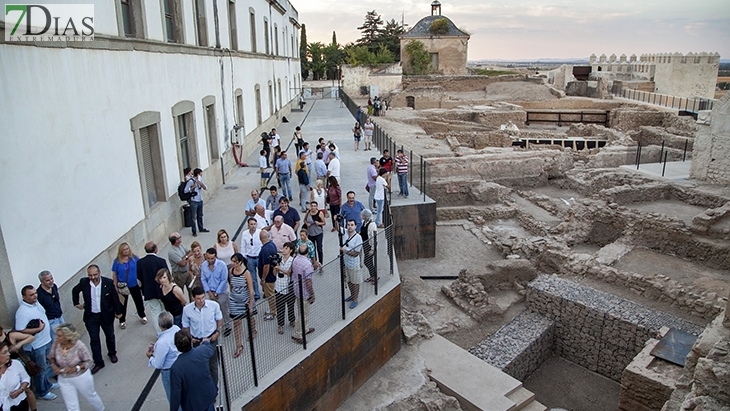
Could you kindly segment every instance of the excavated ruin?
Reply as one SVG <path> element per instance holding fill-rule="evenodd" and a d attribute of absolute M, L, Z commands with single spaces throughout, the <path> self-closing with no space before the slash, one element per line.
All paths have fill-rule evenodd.
<path fill-rule="evenodd" d="M 435 331 L 521 381 L 528 379 L 550 357 L 559 356 L 620 384 L 621 395 L 594 409 L 648 410 L 671 399 L 665 410 L 719 410 L 729 406 L 730 368 L 728 331 L 722 325 L 730 291 L 730 188 L 686 178 L 672 179 L 640 172 L 647 163 L 691 161 L 694 139 L 699 127 L 694 119 L 624 101 L 557 97 L 546 86 L 535 99 L 509 99 L 509 92 L 520 89 L 517 83 L 491 83 L 483 90 L 485 97 L 474 91 L 457 100 L 454 85 L 412 84 L 393 99 L 416 94 L 416 107 L 449 107 L 416 109 L 396 108 L 374 121 L 395 141 L 426 158 L 428 195 L 437 201 L 437 249 L 441 235 L 463 235 L 467 243 L 480 245 L 477 262 L 441 257 L 438 274 L 459 276 L 455 281 L 431 281 L 417 262 L 401 271 L 419 273 L 425 280 L 404 275 L 404 331 L 407 341 L 416 341 Z M 671 327 L 699 338 L 685 368 L 667 365 L 645 352 L 645 344 L 659 341 Z M 525 125 L 530 110 L 605 110 L 607 124 L 544 123 Z M 528 81 L 522 91 L 532 90 L 538 85 Z M 649 388 L 659 379 L 664 390 Z"/>

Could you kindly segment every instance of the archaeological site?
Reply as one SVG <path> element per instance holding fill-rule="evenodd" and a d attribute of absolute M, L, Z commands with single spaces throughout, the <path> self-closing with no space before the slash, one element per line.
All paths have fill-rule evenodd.
<path fill-rule="evenodd" d="M 373 117 L 377 136 L 411 156 L 413 186 L 423 183 L 423 200 L 435 202 L 435 257 L 408 260 L 398 256 L 402 284 L 402 326 L 406 345 L 362 390 L 404 392 L 382 410 L 451 410 L 455 409 L 637 411 L 730 410 L 730 186 L 730 93 L 710 107 L 682 110 L 610 95 L 612 84 L 603 77 L 593 78 L 581 87 L 594 90 L 594 97 L 574 97 L 534 73 L 502 76 L 401 76 L 399 84 L 381 85 L 381 93 L 391 105 L 385 116 Z M 438 362 L 426 354 L 438 349 L 450 361 Z M 378 405 L 378 394 L 373 394 L 368 406 Z"/>

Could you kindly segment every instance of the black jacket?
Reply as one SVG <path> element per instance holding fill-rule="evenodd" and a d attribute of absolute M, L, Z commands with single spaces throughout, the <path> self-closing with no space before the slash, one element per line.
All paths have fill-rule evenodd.
<path fill-rule="evenodd" d="M 115 287 L 111 278 L 100 277 L 101 283 L 101 298 L 100 305 L 102 321 L 106 323 L 113 323 L 116 314 L 122 314 L 122 307 Z M 73 287 L 72 292 L 73 306 L 79 305 L 79 293 L 83 294 L 84 308 L 83 320 L 86 321 L 92 313 L 91 300 L 91 287 L 89 278 L 82 278 L 77 285 Z"/>
<path fill-rule="evenodd" d="M 164 268 L 169 269 L 166 260 L 154 254 L 149 254 L 137 261 L 137 278 L 141 283 L 144 300 L 161 299 L 163 295 L 160 287 L 155 278 L 158 271 Z"/>

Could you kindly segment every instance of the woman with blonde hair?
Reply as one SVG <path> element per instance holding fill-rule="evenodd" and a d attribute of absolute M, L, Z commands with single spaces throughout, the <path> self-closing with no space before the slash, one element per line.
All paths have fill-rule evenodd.
<path fill-rule="evenodd" d="M 182 316 L 183 308 L 187 302 L 182 289 L 173 282 L 170 272 L 164 268 L 158 271 L 156 275 L 156 282 L 160 285 L 163 295 L 161 299 L 165 309 L 167 311 L 173 316 L 173 324 L 181 328 L 182 328 Z"/>
<path fill-rule="evenodd" d="M 104 411 L 104 404 L 95 390 L 93 377 L 91 371 L 93 361 L 87 347 L 79 340 L 80 336 L 72 324 L 64 323 L 56 327 L 56 338 L 49 354 L 49 358 L 52 370 L 57 375 L 61 394 L 67 409 L 71 411 L 76 411 L 80 409 L 78 396 L 79 392 L 96 411 Z"/>
<path fill-rule="evenodd" d="M 239 252 L 238 246 L 234 242 L 230 240 L 230 237 L 225 229 L 222 229 L 217 232 L 217 242 L 214 246 L 217 252 L 217 258 L 223 261 L 229 269 L 231 266 L 231 258 L 234 254 Z"/>
<path fill-rule="evenodd" d="M 192 257 L 189 262 L 188 267 L 188 272 L 190 276 L 190 283 L 188 288 L 191 290 L 197 286 L 202 287 L 201 272 L 201 267 L 204 261 L 204 254 L 202 250 L 202 246 L 196 241 L 191 244 L 190 248 L 193 253 Z M 194 301 L 193 300 L 192 296 L 190 296 L 190 302 Z"/>
<path fill-rule="evenodd" d="M 143 323 L 147 323 L 144 307 L 144 303 L 142 293 L 137 278 L 137 263 L 139 259 L 132 251 L 127 242 L 119 244 L 118 253 L 112 265 L 112 278 L 116 289 L 123 307 L 122 315 L 119 319 L 120 329 L 126 329 L 126 315 L 128 302 L 130 295 L 134 301 L 137 312 L 137 314 Z"/>

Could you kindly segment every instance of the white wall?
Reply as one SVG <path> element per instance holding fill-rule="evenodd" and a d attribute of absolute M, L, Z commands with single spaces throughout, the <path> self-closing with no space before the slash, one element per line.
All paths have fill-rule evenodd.
<path fill-rule="evenodd" d="M 2 125 L 0 163 L 5 177 L 0 184 L 0 221 L 16 288 L 37 283 L 37 272 L 51 268 L 58 283 L 62 283 L 145 218 L 134 139 L 129 120 L 143 111 L 160 112 L 167 197 L 175 196 L 180 175 L 171 107 L 180 101 L 189 100 L 195 103 L 195 131 L 201 169 L 209 166 L 209 159 L 201 100 L 208 95 L 215 95 L 220 147 L 226 147 L 227 135 L 222 116 L 227 116 L 229 125 L 234 124 L 232 89 L 243 88 L 247 134 L 256 126 L 256 110 L 253 97 L 254 84 L 261 84 L 262 111 L 264 118 L 268 117 L 267 83 L 299 71 L 298 63 L 233 57 L 234 76 L 231 81 L 230 58 L 223 57 L 226 113 L 222 105 L 219 57 L 146 52 L 48 48 L 0 44 L 0 92 L 5 98 L 0 109 L 0 121 Z"/>

